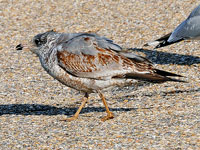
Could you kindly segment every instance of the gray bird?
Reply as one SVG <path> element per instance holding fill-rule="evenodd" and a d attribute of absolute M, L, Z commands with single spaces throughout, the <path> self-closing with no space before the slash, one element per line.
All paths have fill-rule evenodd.
<path fill-rule="evenodd" d="M 160 70 L 154 68 L 151 62 L 145 58 L 129 53 L 123 51 L 122 48 L 109 39 L 101 37 L 96 34 L 90 33 L 58 33 L 53 31 L 49 31 L 44 33 L 36 35 L 32 40 L 33 46 L 31 49 L 32 52 L 36 53 L 40 60 L 42 66 L 51 76 L 59 81 L 63 84 L 74 89 L 84 92 L 85 94 L 81 105 L 73 117 L 64 119 L 70 121 L 78 118 L 79 113 L 84 106 L 88 99 L 90 93 L 98 93 L 100 96 L 106 109 L 107 115 L 101 119 L 104 121 L 113 118 L 113 113 L 109 109 L 105 99 L 101 91 L 103 89 L 114 86 L 119 86 L 132 85 L 138 82 L 138 80 L 143 80 L 151 82 L 162 83 L 168 81 L 183 82 L 180 80 L 168 77 L 166 76 L 173 76 L 182 77 L 176 74 Z M 18 45 L 16 50 L 22 50 L 22 45 Z"/>
<path fill-rule="evenodd" d="M 143 46 L 155 46 L 155 48 L 159 48 L 170 45 L 174 43 L 176 43 L 185 40 L 199 40 L 200 38 L 200 5 L 194 9 L 190 14 L 187 19 L 182 22 L 179 26 L 177 26 L 173 32 L 166 35 L 152 42 L 147 43 Z"/>

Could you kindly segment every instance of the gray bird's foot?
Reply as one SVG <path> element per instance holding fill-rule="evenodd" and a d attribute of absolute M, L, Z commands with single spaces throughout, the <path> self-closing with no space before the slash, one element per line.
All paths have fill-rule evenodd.
<path fill-rule="evenodd" d="M 107 120 L 115 118 L 114 117 L 113 113 L 111 112 L 110 111 L 107 115 L 107 116 L 101 118 L 102 121 L 106 121 Z"/>

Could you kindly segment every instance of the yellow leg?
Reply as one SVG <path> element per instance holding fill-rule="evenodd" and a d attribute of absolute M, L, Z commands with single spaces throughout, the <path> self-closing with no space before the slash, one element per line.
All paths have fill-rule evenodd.
<path fill-rule="evenodd" d="M 104 117 L 100 120 L 105 121 L 111 119 L 115 118 L 114 117 L 113 113 L 109 110 L 107 103 L 102 93 L 98 91 L 99 95 L 102 100 L 105 107 L 106 108 L 107 116 Z"/>
<path fill-rule="evenodd" d="M 77 119 L 79 115 L 79 113 L 80 113 L 82 109 L 85 105 L 88 99 L 88 95 L 87 92 L 83 98 L 83 100 L 79 108 L 75 114 L 74 115 L 74 116 L 64 119 L 61 119 L 61 121 L 72 121 Z"/>

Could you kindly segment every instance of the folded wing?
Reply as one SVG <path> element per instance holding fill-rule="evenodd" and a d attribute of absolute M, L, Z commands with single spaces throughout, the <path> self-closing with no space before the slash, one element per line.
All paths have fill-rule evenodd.
<path fill-rule="evenodd" d="M 162 75 L 156 72 L 157 70 L 153 68 L 152 63 L 145 58 L 130 53 L 126 53 L 121 51 L 121 47 L 115 44 L 110 40 L 91 34 L 82 34 L 66 42 L 60 43 L 57 47 L 57 54 L 58 64 L 67 72 L 75 76 L 86 78 L 100 79 L 121 78 L 134 78 L 143 80 L 159 80 L 166 81 L 169 79 Z"/>

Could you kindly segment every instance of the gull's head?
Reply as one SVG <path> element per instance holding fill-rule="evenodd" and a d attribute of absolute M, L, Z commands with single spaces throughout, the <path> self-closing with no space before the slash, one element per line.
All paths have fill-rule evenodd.
<path fill-rule="evenodd" d="M 35 36 L 34 37 L 32 41 L 35 47 L 40 47 L 45 45 L 49 42 L 53 40 L 54 40 L 54 36 L 56 32 L 55 33 L 52 29 L 51 31 L 43 32 L 45 33 L 38 34 Z"/>
<path fill-rule="evenodd" d="M 57 32 L 55 32 L 52 30 L 50 31 L 49 31 L 42 33 L 38 34 L 35 36 L 33 38 L 28 44 L 20 44 L 16 46 L 17 51 L 18 50 L 21 50 L 25 48 L 30 49 L 32 52 L 37 54 L 38 55 L 43 51 L 44 47 L 46 47 L 50 48 L 54 42 L 57 38 Z"/>

